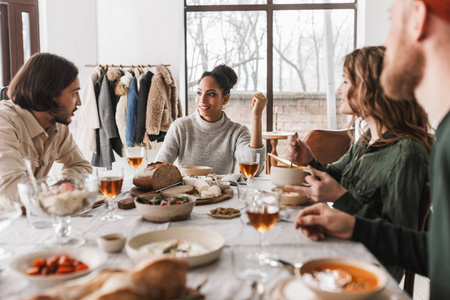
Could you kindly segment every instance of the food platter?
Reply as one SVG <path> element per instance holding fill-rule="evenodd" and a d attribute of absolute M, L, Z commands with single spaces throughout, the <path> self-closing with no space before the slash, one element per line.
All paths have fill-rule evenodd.
<path fill-rule="evenodd" d="M 233 197 L 233 189 L 229 188 L 223 192 L 221 196 L 213 198 L 201 199 L 197 199 L 196 204 L 196 206 L 200 205 L 204 205 L 217 203 L 225 200 L 230 199 Z"/>
<path fill-rule="evenodd" d="M 145 257 L 155 256 L 142 250 L 142 247 L 151 243 L 159 242 L 174 239 L 182 239 L 191 241 L 202 245 L 209 250 L 205 253 L 200 255 L 195 255 L 181 258 L 187 261 L 190 267 L 203 265 L 213 261 L 221 255 L 225 242 L 224 238 L 219 234 L 213 231 L 200 228 L 190 227 L 184 227 L 182 228 L 171 228 L 164 230 L 150 232 L 138 235 L 130 239 L 126 244 L 126 251 L 129 257 L 135 261 L 137 261 Z M 159 254 L 159 256 L 165 256 L 174 257 L 171 254 Z"/>
<path fill-rule="evenodd" d="M 9 265 L 10 269 L 22 277 L 34 284 L 42 288 L 49 287 L 65 281 L 86 275 L 99 267 L 105 263 L 107 259 L 107 254 L 95 247 L 62 247 L 60 248 L 55 248 L 37 251 L 16 257 Z M 37 258 L 43 258 L 45 259 L 62 254 L 66 254 L 74 258 L 83 262 L 89 266 L 89 269 L 66 274 L 45 276 L 39 275 L 27 275 L 25 272 Z"/>

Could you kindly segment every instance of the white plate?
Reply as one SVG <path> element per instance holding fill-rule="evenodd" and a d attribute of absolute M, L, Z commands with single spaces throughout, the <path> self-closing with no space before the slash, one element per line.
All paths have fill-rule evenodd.
<path fill-rule="evenodd" d="M 295 300 L 299 299 L 300 294 L 302 300 L 313 300 L 332 299 L 336 298 L 321 298 L 318 296 L 311 290 L 300 280 L 294 277 L 292 277 L 280 281 L 269 291 L 268 296 L 268 300 Z M 405 300 L 409 298 L 400 292 L 396 294 L 388 289 L 383 289 L 376 297 L 368 298 L 369 299 L 387 300 L 392 299 Z"/>
<path fill-rule="evenodd" d="M 139 250 L 140 247 L 151 243 L 174 239 L 183 239 L 201 244 L 203 246 L 208 248 L 210 251 L 202 255 L 191 256 L 184 258 L 188 263 L 190 267 L 202 265 L 210 262 L 218 258 L 222 252 L 225 242 L 223 237 L 217 233 L 209 230 L 198 228 L 190 228 L 184 227 L 182 228 L 173 228 L 141 234 L 134 237 L 129 240 L 126 245 L 126 251 L 129 257 L 135 261 L 139 260 L 150 255 L 149 254 Z"/>
<path fill-rule="evenodd" d="M 12 261 L 9 266 L 11 270 L 39 287 L 44 288 L 52 286 L 63 282 L 72 279 L 86 275 L 106 262 L 108 255 L 96 247 L 62 247 L 60 248 L 55 248 L 37 251 L 16 257 Z M 60 254 L 66 254 L 76 259 L 81 261 L 89 266 L 89 269 L 63 275 L 44 276 L 36 275 L 32 276 L 25 273 L 28 268 L 30 268 L 35 259 L 42 258 L 46 259 Z"/>

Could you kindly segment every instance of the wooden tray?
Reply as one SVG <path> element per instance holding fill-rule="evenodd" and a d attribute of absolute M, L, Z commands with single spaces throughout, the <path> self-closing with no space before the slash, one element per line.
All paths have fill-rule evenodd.
<path fill-rule="evenodd" d="M 134 186 L 130 189 L 130 193 L 133 197 L 142 196 L 153 194 L 156 192 L 152 191 L 145 191 L 138 188 Z"/>
<path fill-rule="evenodd" d="M 196 204 L 196 206 L 201 205 L 212 204 L 220 202 L 225 200 L 230 199 L 233 197 L 233 189 L 229 188 L 224 191 L 223 192 L 221 196 L 213 198 L 205 199 L 197 199 Z M 194 196 L 199 196 L 199 194 L 198 193 L 194 193 Z"/>
<path fill-rule="evenodd" d="M 232 188 L 229 188 L 224 191 L 223 191 L 221 196 L 213 198 L 203 199 L 197 199 L 196 204 L 197 205 L 203 205 L 217 203 L 232 198 L 234 193 Z M 130 190 L 131 195 L 134 197 L 140 196 L 144 197 L 147 196 L 151 196 L 155 194 L 155 191 L 144 191 L 136 187 L 132 187 Z M 199 197 L 199 196 L 198 192 L 193 193 L 194 196 Z"/>

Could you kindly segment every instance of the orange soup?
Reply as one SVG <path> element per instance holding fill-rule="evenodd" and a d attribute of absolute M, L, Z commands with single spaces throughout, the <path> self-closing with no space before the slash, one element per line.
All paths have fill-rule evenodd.
<path fill-rule="evenodd" d="M 351 292 L 366 292 L 375 290 L 377 288 L 378 282 L 377 276 L 371 272 L 360 268 L 343 264 L 322 264 L 324 265 L 319 265 L 310 269 L 305 273 L 309 273 L 317 279 L 317 272 L 323 272 L 327 270 L 327 269 L 332 271 L 337 270 L 341 270 L 350 274 L 351 276 L 351 281 L 343 286 L 341 289 L 342 291 Z"/>

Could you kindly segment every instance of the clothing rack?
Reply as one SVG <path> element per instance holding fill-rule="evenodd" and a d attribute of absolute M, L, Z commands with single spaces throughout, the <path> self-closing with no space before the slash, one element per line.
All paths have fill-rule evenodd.
<path fill-rule="evenodd" d="M 143 65 L 123 65 L 105 64 L 94 64 L 96 65 L 88 64 L 90 65 L 85 65 L 85 67 L 98 67 L 96 66 L 108 68 L 110 67 L 127 68 L 141 67 L 145 67 L 149 68 L 159 66 L 157 65 L 149 65 L 151 64 Z M 162 65 L 168 67 L 172 65 L 168 64 L 164 64 Z"/>

